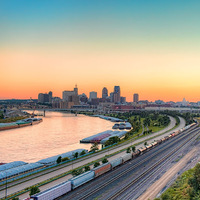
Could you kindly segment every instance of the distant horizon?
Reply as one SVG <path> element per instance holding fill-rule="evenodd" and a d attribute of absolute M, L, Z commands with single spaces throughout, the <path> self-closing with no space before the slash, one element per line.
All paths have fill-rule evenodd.
<path fill-rule="evenodd" d="M 2 0 L 0 4 L 0 61 L 1 65 L 0 98 L 16 98 L 20 99 L 37 98 L 38 93 L 52 90 L 55 96 L 62 96 L 62 91 L 66 89 L 71 90 L 76 83 L 80 87 L 79 92 L 88 94 L 95 89 L 99 95 L 104 86 L 108 88 L 109 94 L 113 89 L 114 85 L 119 85 L 121 89 L 121 96 L 125 96 L 128 101 L 132 101 L 132 94 L 138 93 L 141 99 L 147 99 L 152 102 L 160 98 L 164 101 L 179 101 L 184 98 L 196 102 L 200 100 L 199 94 L 200 88 L 199 76 L 200 72 L 200 28 L 199 24 L 200 14 L 199 9 L 200 1 L 181 1 L 176 0 L 162 1 L 129 1 L 125 3 L 117 0 L 105 1 L 97 1 L 79 0 L 75 1 L 33 0 L 14 0 L 10 1 Z"/>

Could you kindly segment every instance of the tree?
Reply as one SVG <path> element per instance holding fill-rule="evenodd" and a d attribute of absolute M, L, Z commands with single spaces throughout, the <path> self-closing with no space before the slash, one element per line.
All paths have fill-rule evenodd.
<path fill-rule="evenodd" d="M 63 158 L 62 157 L 62 162 L 69 160 L 71 160 L 67 157 Z"/>
<path fill-rule="evenodd" d="M 147 144 L 146 140 L 144 143 L 144 146 L 148 145 Z"/>
<path fill-rule="evenodd" d="M 133 152 L 135 152 L 136 148 L 137 147 L 133 146 L 131 147 Z"/>
<path fill-rule="evenodd" d="M 11 199 L 13 200 L 19 200 L 19 198 L 18 197 L 14 197 L 14 198 Z"/>
<path fill-rule="evenodd" d="M 84 149 L 80 154 L 81 155 L 85 155 L 86 153 Z"/>
<path fill-rule="evenodd" d="M 117 136 L 113 136 L 115 137 L 111 137 L 106 141 L 105 146 L 108 146 L 119 142 L 120 140 L 121 139 Z"/>
<path fill-rule="evenodd" d="M 107 163 L 108 161 L 107 157 L 106 159 L 105 157 L 102 161 L 103 164 Z"/>
<path fill-rule="evenodd" d="M 40 192 L 40 189 L 36 186 L 34 186 L 30 188 L 29 196 L 30 194 L 30 196 L 36 194 Z"/>
<path fill-rule="evenodd" d="M 73 155 L 73 157 L 77 159 L 78 157 L 78 152 L 75 152 Z"/>
<path fill-rule="evenodd" d="M 98 167 L 99 165 L 100 167 L 100 163 L 99 162 L 95 162 L 94 164 L 94 168 Z"/>
<path fill-rule="evenodd" d="M 78 170 L 74 169 L 72 172 L 72 175 L 74 176 L 81 175 L 79 174 L 83 173 L 83 169 L 76 169 Z"/>
<path fill-rule="evenodd" d="M 90 171 L 90 166 L 85 166 L 84 169 L 85 172 Z"/>
<path fill-rule="evenodd" d="M 90 150 L 91 148 L 91 152 L 95 152 L 99 150 L 98 143 L 96 142 L 91 146 Z"/>
<path fill-rule="evenodd" d="M 126 151 L 126 153 L 131 153 L 131 150 L 129 146 Z"/>
<path fill-rule="evenodd" d="M 62 157 L 60 156 L 58 157 L 56 163 L 57 161 L 57 164 L 61 163 L 62 159 Z"/>

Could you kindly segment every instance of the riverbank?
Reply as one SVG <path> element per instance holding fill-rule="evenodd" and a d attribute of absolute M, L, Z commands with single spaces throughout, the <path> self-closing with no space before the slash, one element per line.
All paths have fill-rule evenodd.
<path fill-rule="evenodd" d="M 20 120 L 18 120 L 14 122 L 8 123 L 0 123 L 0 131 L 7 130 L 11 129 L 20 128 L 33 125 L 37 124 L 43 121 L 42 118 L 23 118 Z"/>

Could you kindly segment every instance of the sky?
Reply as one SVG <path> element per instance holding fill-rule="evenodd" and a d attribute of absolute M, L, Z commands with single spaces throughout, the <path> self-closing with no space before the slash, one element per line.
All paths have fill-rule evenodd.
<path fill-rule="evenodd" d="M 15 98 L 22 99 L 37 98 L 39 93 L 53 91 L 53 96 L 62 97 L 62 90 L 72 90 L 77 83 L 79 90 L 79 94 L 84 93 L 88 96 L 90 91 L 97 91 L 100 98 L 103 87 L 107 87 L 109 93 L 113 91 L 115 85 L 119 85 L 121 89 L 121 95 L 126 97 L 128 101 L 132 101 L 134 93 L 138 93 L 140 99 L 153 101 L 159 99 L 166 101 L 181 101 L 184 97 L 189 101 L 200 101 L 200 20 L 200 1 L 196 0 L 164 0 L 112 0 L 41 0 L 0 0 L 0 99 Z"/>

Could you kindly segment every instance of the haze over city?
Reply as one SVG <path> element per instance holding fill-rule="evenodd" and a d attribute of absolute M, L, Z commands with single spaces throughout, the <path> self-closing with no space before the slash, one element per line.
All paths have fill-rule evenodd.
<path fill-rule="evenodd" d="M 184 97 L 190 101 L 200 101 L 198 91 L 200 87 L 199 79 L 200 65 L 199 52 L 200 35 L 199 16 L 199 1 L 129 1 L 125 3 L 121 1 L 59 1 L 27 1 L 23 0 L 19 1 L 0 1 L 0 60 L 1 66 L 0 99 L 19 98 L 17 99 L 37 98 L 39 92 L 53 91 L 56 96 L 61 96 L 62 91 L 72 88 L 78 83 L 80 93 L 84 93 L 88 95 L 90 91 L 97 91 L 99 97 L 103 86 L 107 87 L 109 91 L 113 91 L 113 85 L 120 85 L 122 94 L 131 102 L 133 93 L 139 93 L 141 98 L 152 101 L 159 99 L 166 101 L 181 101 Z"/>

